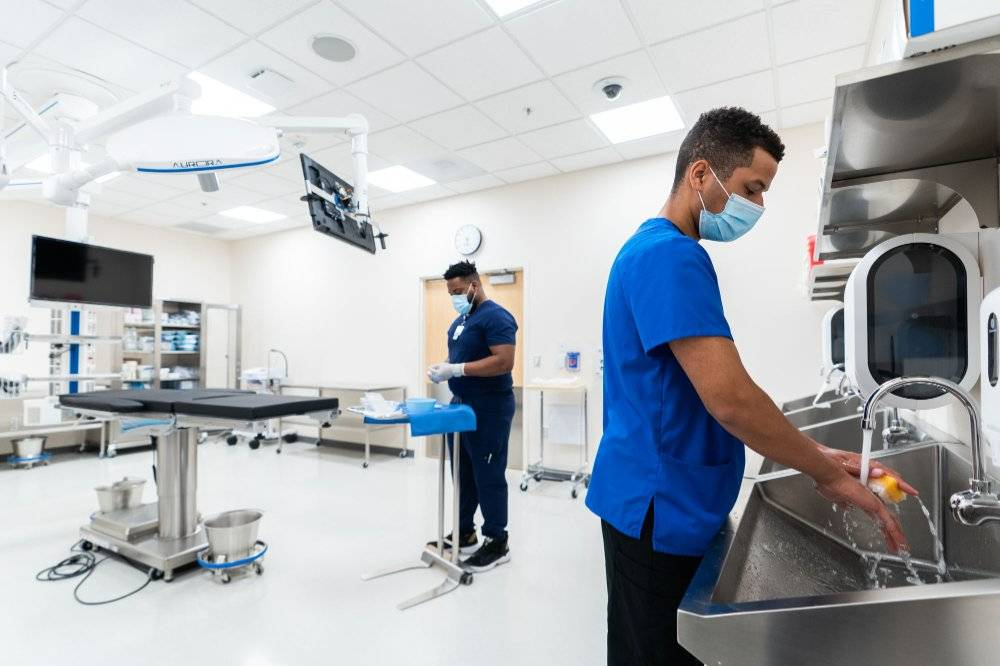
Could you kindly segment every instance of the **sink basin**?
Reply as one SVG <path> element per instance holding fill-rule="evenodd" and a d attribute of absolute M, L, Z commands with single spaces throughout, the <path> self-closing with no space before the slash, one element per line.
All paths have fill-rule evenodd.
<path fill-rule="evenodd" d="M 820 403 L 824 406 L 807 407 L 785 413 L 786 418 L 794 425 L 799 428 L 859 414 L 862 405 L 859 399 L 854 396 L 847 399 L 842 398 L 826 403 Z"/>
<path fill-rule="evenodd" d="M 1000 611 L 1000 522 L 970 528 L 955 521 L 946 503 L 953 492 L 966 489 L 971 472 L 966 446 L 933 442 L 877 455 L 917 487 L 940 534 L 947 573 L 939 578 L 936 545 L 917 500 L 908 498 L 900 507 L 902 525 L 911 545 L 912 565 L 923 584 L 911 584 L 913 576 L 898 557 L 887 554 L 880 532 L 864 514 L 853 510 L 846 514 L 816 493 L 811 479 L 791 470 L 756 482 L 738 523 L 728 525 L 708 551 L 678 612 L 679 642 L 705 663 L 714 665 L 867 664 L 910 666 L 917 664 L 995 664 L 1000 650 L 1000 638 L 995 619 Z"/>
<path fill-rule="evenodd" d="M 781 411 L 786 413 L 812 407 L 815 400 L 815 394 L 804 396 L 781 404 Z M 820 397 L 820 402 L 833 401 L 842 398 L 836 391 L 831 389 L 823 393 Z"/>
<path fill-rule="evenodd" d="M 817 441 L 829 447 L 860 454 L 862 447 L 861 413 L 853 413 L 836 419 L 798 427 L 800 431 Z M 872 446 L 877 450 L 883 446 L 880 434 L 884 426 L 884 412 L 878 412 L 875 417 L 875 435 Z M 759 470 L 761 475 L 787 469 L 786 467 L 769 459 L 764 459 Z"/>

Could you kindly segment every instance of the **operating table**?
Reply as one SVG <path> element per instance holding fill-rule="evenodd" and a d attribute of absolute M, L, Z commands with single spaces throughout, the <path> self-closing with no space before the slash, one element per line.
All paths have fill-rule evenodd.
<path fill-rule="evenodd" d="M 93 514 L 89 524 L 82 527 L 80 533 L 85 547 L 103 548 L 149 567 L 169 582 L 177 569 L 195 561 L 199 552 L 208 547 L 196 503 L 197 481 L 197 448 L 200 428 L 239 429 L 243 431 L 262 432 L 268 419 L 296 416 L 307 416 L 327 428 L 340 413 L 338 399 L 259 394 L 243 391 L 215 389 L 104 391 L 59 396 L 60 406 L 82 418 L 130 418 L 137 427 L 148 427 L 156 445 L 156 470 L 157 502 L 111 512 Z"/>

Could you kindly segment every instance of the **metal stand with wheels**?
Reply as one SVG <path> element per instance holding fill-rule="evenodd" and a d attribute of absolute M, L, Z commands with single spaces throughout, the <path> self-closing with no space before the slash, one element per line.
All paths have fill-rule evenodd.
<path fill-rule="evenodd" d="M 525 385 L 525 390 L 536 390 L 539 395 L 539 457 L 536 462 L 527 462 L 531 460 L 527 437 L 525 438 L 523 456 L 526 466 L 521 478 L 520 489 L 523 493 L 528 490 L 530 481 L 567 481 L 571 483 L 571 496 L 574 500 L 579 496 L 579 486 L 589 487 L 591 475 L 587 470 L 589 465 L 588 418 L 587 391 L 585 386 L 549 386 L 541 384 Z M 580 395 L 580 414 L 582 430 L 579 465 L 574 469 L 561 469 L 545 465 L 545 444 L 546 436 L 545 413 L 545 391 L 568 393 L 576 393 Z"/>
<path fill-rule="evenodd" d="M 446 478 L 445 463 L 447 452 L 446 434 L 438 430 L 427 431 L 421 428 L 421 414 L 405 419 L 393 419 L 391 423 L 410 423 L 413 436 L 442 434 L 442 443 L 439 461 L 438 512 L 437 548 L 425 548 L 420 555 L 420 563 L 400 566 L 361 576 L 363 580 L 367 581 L 407 571 L 438 567 L 444 571 L 446 577 L 437 587 L 398 604 L 398 610 L 404 610 L 450 593 L 462 585 L 472 585 L 473 573 L 463 570 L 459 560 L 460 548 L 454 543 L 449 556 L 444 554 L 445 493 Z M 463 405 L 455 405 L 436 412 L 451 412 L 456 418 L 438 418 L 439 423 L 450 421 L 454 424 L 445 432 L 454 432 L 452 456 L 454 460 L 452 478 L 453 487 L 452 518 L 452 534 L 455 539 L 459 533 L 460 467 L 458 463 L 460 451 L 460 432 L 475 430 L 475 416 L 470 407 Z M 379 423 L 390 423 L 389 421 L 372 421 Z M 438 415 L 426 415 L 431 418 Z"/>

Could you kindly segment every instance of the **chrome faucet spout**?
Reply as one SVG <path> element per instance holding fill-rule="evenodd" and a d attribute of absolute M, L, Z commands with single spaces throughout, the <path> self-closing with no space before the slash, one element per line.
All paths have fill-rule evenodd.
<path fill-rule="evenodd" d="M 879 403 L 888 395 L 903 387 L 917 385 L 935 388 L 953 396 L 966 408 L 970 418 L 970 444 L 972 452 L 972 476 L 969 490 L 954 494 L 951 498 L 950 503 L 956 518 L 966 525 L 978 525 L 991 520 L 1000 520 L 1000 500 L 993 490 L 993 484 L 986 471 L 985 454 L 982 444 L 982 429 L 980 412 L 976 402 L 966 390 L 953 382 L 941 378 L 929 377 L 901 377 L 884 383 L 870 395 L 865 403 L 862 418 L 862 429 L 866 431 L 874 431 L 874 414 Z"/>

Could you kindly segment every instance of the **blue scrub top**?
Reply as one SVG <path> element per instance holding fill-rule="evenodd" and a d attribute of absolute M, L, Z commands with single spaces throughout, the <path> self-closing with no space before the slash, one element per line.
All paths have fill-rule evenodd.
<path fill-rule="evenodd" d="M 503 307 L 491 300 L 486 300 L 479 304 L 470 314 L 458 317 L 450 326 L 447 334 L 449 359 L 449 363 L 466 363 L 481 360 L 491 355 L 490 346 L 514 345 L 516 341 L 517 323 L 513 316 Z M 449 380 L 449 388 L 454 395 L 464 397 L 511 391 L 513 384 L 511 372 L 493 377 L 457 377 Z"/>
<path fill-rule="evenodd" d="M 654 509 L 653 546 L 657 552 L 700 557 L 723 525 L 736 499 L 744 470 L 744 447 L 711 416 L 667 344 L 681 338 L 707 336 L 733 338 L 723 310 L 717 277 L 707 251 L 663 217 L 646 221 L 625 244 L 612 266 L 605 299 L 603 339 L 605 358 L 604 391 L 604 434 L 596 457 L 586 503 L 591 510 L 624 534 L 638 539 L 651 503 Z"/>

